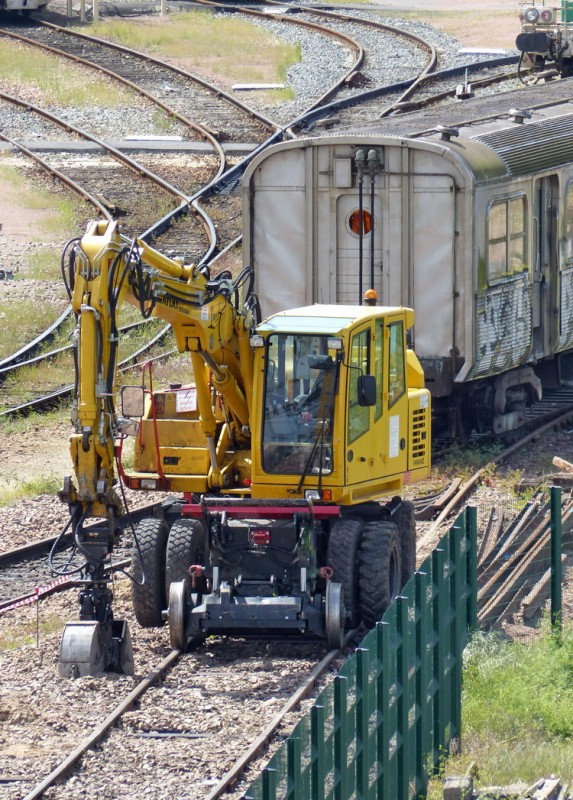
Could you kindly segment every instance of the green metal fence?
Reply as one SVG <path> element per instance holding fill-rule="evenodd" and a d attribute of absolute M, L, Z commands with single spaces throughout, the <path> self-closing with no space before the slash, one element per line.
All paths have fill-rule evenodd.
<path fill-rule="evenodd" d="M 460 735 L 462 653 L 471 631 L 477 627 L 477 529 L 475 509 L 466 509 L 394 602 L 332 682 L 320 694 L 310 712 L 301 720 L 242 798 L 253 800 L 352 800 L 407 800 L 425 795 L 426 783 Z"/>

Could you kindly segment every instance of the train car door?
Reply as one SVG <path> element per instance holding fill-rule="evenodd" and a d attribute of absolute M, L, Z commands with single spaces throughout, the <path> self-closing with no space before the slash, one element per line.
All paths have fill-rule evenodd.
<path fill-rule="evenodd" d="M 558 221 L 559 183 L 557 174 L 536 180 L 534 192 L 534 257 L 532 311 L 533 341 L 533 349 L 536 357 L 541 358 L 556 347 L 559 335 L 558 272 Z"/>

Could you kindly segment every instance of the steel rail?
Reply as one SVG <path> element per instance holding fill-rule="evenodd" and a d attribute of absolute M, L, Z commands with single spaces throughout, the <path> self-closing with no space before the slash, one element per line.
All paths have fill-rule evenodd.
<path fill-rule="evenodd" d="M 117 722 L 126 711 L 130 710 L 134 703 L 152 686 L 160 680 L 167 671 L 175 665 L 182 655 L 179 650 L 173 650 L 167 657 L 162 660 L 154 670 L 150 671 L 147 675 L 121 703 L 111 712 L 103 722 L 99 725 L 42 781 L 30 792 L 25 796 L 23 800 L 35 800 L 43 795 L 46 790 L 56 782 L 65 777 L 83 755 L 102 739 L 105 735 Z"/>
<path fill-rule="evenodd" d="M 336 38 L 346 42 L 355 53 L 355 59 L 353 64 L 344 74 L 342 78 L 337 81 L 315 102 L 306 110 L 310 110 L 324 103 L 345 84 L 349 77 L 361 67 L 364 62 L 365 56 L 362 46 L 352 38 L 342 33 L 308 21 L 284 16 L 276 19 L 281 25 L 283 23 L 305 27 L 316 32 Z M 226 11 L 233 10 L 251 16 L 268 20 L 268 14 L 240 5 L 236 6 L 218 2 L 214 0 L 197 0 L 198 4 L 218 8 Z M 292 6 L 298 10 L 307 10 L 302 6 Z"/>
<path fill-rule="evenodd" d="M 26 795 L 22 800 L 38 800 L 50 786 L 66 777 L 80 758 L 106 735 L 111 728 L 115 726 L 123 714 L 131 709 L 138 700 L 163 677 L 165 673 L 181 660 L 183 653 L 179 650 L 174 650 L 136 686 L 128 696 L 117 705 L 104 721 L 100 724 L 47 776 Z M 330 651 L 314 668 L 271 721 L 256 738 L 245 753 L 210 792 L 204 800 L 215 800 L 237 781 L 239 777 L 267 744 L 288 713 L 292 712 L 313 690 L 317 682 L 330 668 L 333 662 L 342 655 L 343 649 L 356 638 L 357 631 L 350 631 L 345 637 L 342 648 Z"/>
<path fill-rule="evenodd" d="M 4 417 L 19 416 L 25 415 L 36 408 L 40 410 L 48 408 L 52 408 L 60 401 L 71 396 L 74 391 L 74 385 L 68 385 L 46 395 L 35 398 L 27 403 L 23 403 L 17 406 L 0 411 L 0 418 Z M 166 325 L 150 340 L 132 354 L 121 361 L 117 366 L 118 372 L 123 372 L 133 368 L 138 364 L 133 362 L 169 334 L 171 329 L 171 325 Z"/>
<path fill-rule="evenodd" d="M 320 10 L 312 7 L 293 5 L 282 3 L 278 0 L 266 0 L 271 5 L 280 5 L 298 10 L 303 10 L 307 13 L 359 24 L 381 30 L 417 43 L 429 53 L 428 61 L 424 68 L 421 72 L 404 91 L 395 104 L 402 102 L 413 93 L 420 84 L 429 78 L 430 70 L 434 69 L 438 60 L 436 49 L 432 43 L 415 34 L 388 24 L 327 10 Z M 391 113 L 392 107 L 386 113 Z M 387 114 L 379 114 L 382 116 Z"/>
<path fill-rule="evenodd" d="M 33 558 L 42 557 L 48 555 L 51 549 L 59 537 L 59 535 L 49 537 L 23 545 L 8 551 L 0 552 L 0 569 L 16 564 L 28 558 Z M 123 527 L 134 525 L 142 519 L 153 514 L 161 503 L 154 502 L 126 512 L 125 515 L 120 518 L 120 522 L 125 523 Z M 72 541 L 73 534 L 70 532 L 64 535 L 62 541 L 68 543 Z M 97 529 L 98 523 L 84 525 L 84 530 Z"/>
<path fill-rule="evenodd" d="M 203 126 L 194 122 L 180 114 L 174 109 L 130 80 L 109 69 L 89 60 L 44 43 L 5 29 L 0 29 L 0 33 L 22 41 L 31 46 L 37 47 L 73 61 L 86 67 L 103 73 L 116 80 L 147 99 L 183 124 L 197 132 L 212 145 L 219 157 L 218 176 L 225 170 L 226 157 L 222 146 L 211 132 Z M 76 34 L 52 24 L 45 22 L 42 26 L 51 27 L 74 37 Z M 106 44 L 102 40 L 82 34 L 77 34 L 81 38 L 86 38 L 102 44 Z M 136 51 L 129 51 L 141 58 L 147 58 Z M 157 60 L 148 59 L 153 62 Z"/>
<path fill-rule="evenodd" d="M 0 361 L 0 375 L 10 369 L 17 367 L 21 362 L 29 359 L 32 353 L 36 352 L 42 345 L 53 339 L 59 329 L 71 314 L 71 308 L 67 308 L 58 318 L 57 320 L 33 340 L 11 355 Z"/>
<path fill-rule="evenodd" d="M 271 130 L 276 130 L 278 126 L 274 122 L 215 85 L 198 75 L 189 72 L 142 52 L 131 49 L 123 45 L 76 31 L 72 31 L 44 20 L 37 20 L 42 27 L 51 28 L 60 32 L 80 38 L 98 43 L 116 51 L 135 56 L 167 69 L 180 76 L 188 78 L 207 89 L 242 111 Z"/>
<path fill-rule="evenodd" d="M 46 585 L 36 587 L 35 591 L 27 593 L 18 597 L 0 601 L 0 616 L 9 611 L 38 602 L 42 599 L 53 594 L 83 586 L 83 582 L 72 576 L 62 576 L 50 582 Z M 120 570 L 124 570 L 130 566 L 131 562 L 131 558 L 126 558 L 106 565 L 106 569 L 112 573 Z"/>
<path fill-rule="evenodd" d="M 27 101 L 24 101 L 0 91 L 0 99 L 29 111 L 33 112 L 66 130 L 96 144 L 115 158 L 139 176 L 147 178 L 170 194 L 182 200 L 185 207 L 189 205 L 189 196 L 145 167 L 137 161 L 98 137 L 93 135 L 49 112 Z M 58 171 L 48 165 L 47 170 L 59 178 Z M 44 162 L 39 156 L 34 156 L 38 163 Z"/>
<path fill-rule="evenodd" d="M 83 189 L 79 184 L 54 167 L 50 167 L 43 159 L 16 140 L 0 132 L 0 139 L 9 144 L 33 160 L 53 176 L 56 177 L 84 200 L 89 202 L 92 205 L 107 219 L 111 221 L 112 217 L 110 213 L 96 197 Z M 44 112 L 33 105 L 0 91 L 0 99 L 13 104 L 35 112 L 47 117 L 48 112 Z M 69 125 L 62 120 L 57 123 L 69 130 L 74 130 Z M 58 118 L 54 118 L 50 121 L 54 121 Z M 4 362 L 0 362 L 1 367 Z"/>
<path fill-rule="evenodd" d="M 334 114 L 339 111 L 369 102 L 411 87 L 415 79 L 411 79 L 384 86 L 366 90 L 349 97 L 336 100 L 318 109 L 300 116 L 296 121 L 296 127 L 292 129 L 299 128 Z M 487 67 L 501 67 L 515 64 L 517 58 L 513 56 L 498 59 L 494 59 L 437 71 L 427 77 L 438 80 L 445 80 L 463 75 L 467 72 L 470 75 Z"/>
<path fill-rule="evenodd" d="M 345 636 L 341 650 L 332 650 L 321 660 L 275 716 L 221 780 L 209 793 L 203 800 L 215 800 L 228 790 L 232 788 L 246 768 L 257 758 L 272 736 L 283 721 L 285 716 L 292 711 L 311 693 L 317 682 L 326 672 L 349 644 L 356 638 L 358 630 L 351 630 Z"/>
<path fill-rule="evenodd" d="M 484 473 L 492 465 L 498 464 L 550 429 L 570 421 L 573 416 L 573 405 L 570 405 L 567 409 L 554 418 L 531 431 L 488 461 L 487 465 L 478 469 L 470 478 L 461 485 L 455 494 L 440 513 L 429 529 L 419 541 L 418 546 L 426 546 L 434 540 L 440 527 L 460 506 L 462 502 Z"/>
<path fill-rule="evenodd" d="M 74 344 L 67 344 L 36 356 L 12 362 L 5 366 L 0 361 L 0 385 L 7 376 L 21 369 L 33 366 L 43 361 L 52 359 L 63 353 L 73 350 Z M 143 327 L 152 321 L 149 317 L 120 327 L 119 332 L 123 334 L 139 327 Z M 53 327 L 58 326 L 70 317 L 73 311 L 70 306 L 56 322 Z M 20 352 L 11 357 L 12 359 L 24 351 L 19 351 Z M 43 343 L 44 338 L 38 337 Z M 38 340 L 34 340 L 28 347 Z M 137 353 L 132 357 L 138 356 Z"/>

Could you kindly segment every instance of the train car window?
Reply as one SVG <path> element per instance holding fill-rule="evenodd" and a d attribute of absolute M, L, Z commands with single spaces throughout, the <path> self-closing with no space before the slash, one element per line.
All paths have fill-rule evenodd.
<path fill-rule="evenodd" d="M 349 215 L 347 219 L 347 224 L 350 232 L 356 236 L 366 236 L 371 233 L 373 221 L 371 213 L 366 210 L 354 210 Z"/>
<path fill-rule="evenodd" d="M 370 352 L 370 329 L 367 329 L 353 336 L 349 356 L 350 367 L 349 372 L 349 389 L 348 442 L 351 443 L 368 431 L 370 424 L 370 407 L 358 405 L 358 376 L 369 374 Z"/>
<path fill-rule="evenodd" d="M 520 272 L 524 269 L 526 261 L 526 230 L 525 197 L 512 198 L 509 203 L 510 219 L 509 254 L 509 261 L 512 272 Z"/>
<path fill-rule="evenodd" d="M 566 210 L 566 258 L 569 263 L 573 262 L 573 180 L 570 180 L 567 187 Z"/>
<path fill-rule="evenodd" d="M 526 260 L 526 245 L 527 239 L 525 205 L 525 199 L 523 195 L 494 202 L 490 207 L 488 214 L 488 274 L 490 279 L 495 279 L 514 272 L 519 272 L 524 269 Z"/>
<path fill-rule="evenodd" d="M 390 408 L 404 393 L 406 389 L 405 378 L 405 362 L 404 339 L 403 322 L 392 323 L 389 327 L 390 331 L 389 374 L 389 396 L 388 407 Z"/>

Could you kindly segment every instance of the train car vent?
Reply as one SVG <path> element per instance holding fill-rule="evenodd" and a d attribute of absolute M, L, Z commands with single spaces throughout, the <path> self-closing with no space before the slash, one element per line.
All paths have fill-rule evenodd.
<path fill-rule="evenodd" d="M 511 176 L 520 176 L 557 167 L 573 161 L 573 113 L 523 125 L 524 124 L 476 136 L 475 140 L 480 142 L 491 148 L 504 163 Z"/>

